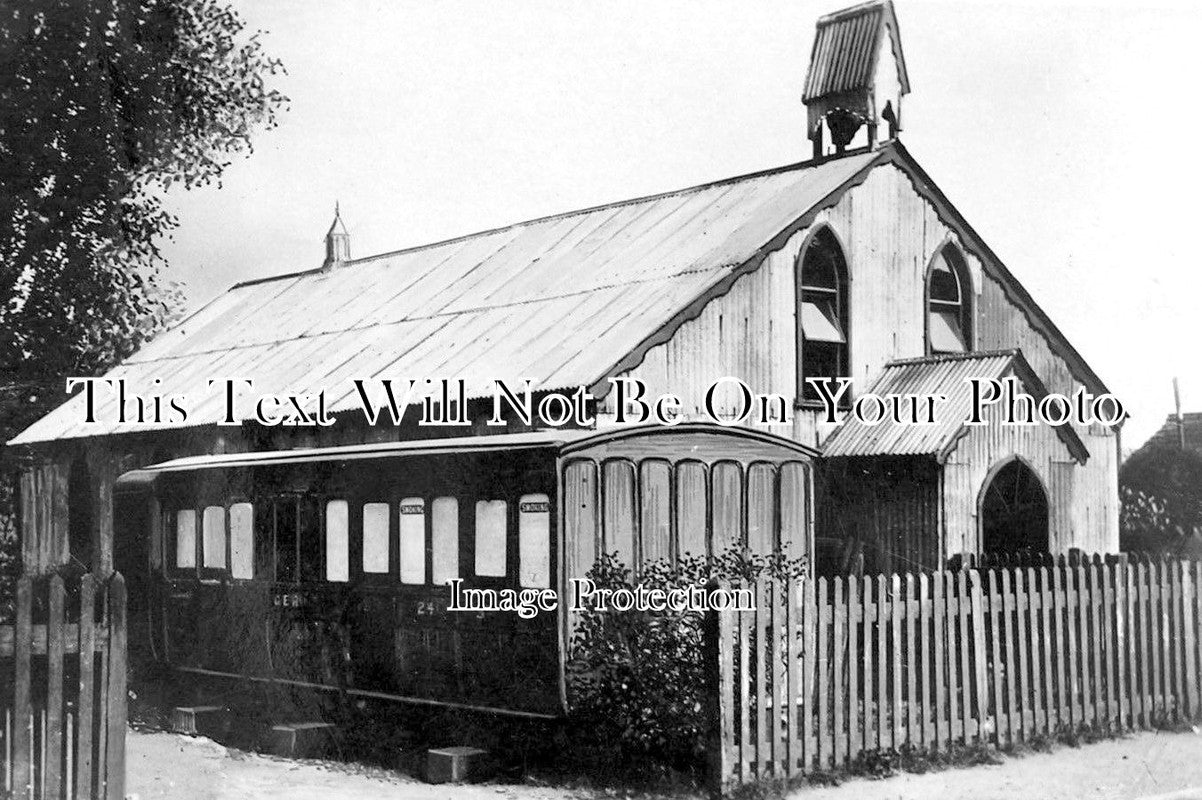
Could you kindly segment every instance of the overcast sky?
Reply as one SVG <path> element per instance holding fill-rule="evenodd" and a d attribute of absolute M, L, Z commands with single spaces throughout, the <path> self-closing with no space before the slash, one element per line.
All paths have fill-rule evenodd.
<path fill-rule="evenodd" d="M 369 0 L 241 0 L 235 4 L 290 71 L 279 86 L 293 100 L 278 129 L 258 135 L 254 155 L 231 166 L 222 187 L 171 196 L 182 225 L 165 250 L 192 304 L 202 303 L 238 280 L 319 266 L 335 199 L 340 200 L 356 258 L 552 213 L 649 194 L 803 160 L 809 155 L 800 96 L 816 17 L 850 3 L 807 0 L 689 2 L 373 2 Z M 1196 51 L 1202 4 L 914 2 L 895 0 L 912 90 L 905 102 L 903 142 L 1134 415 L 1124 432 L 1124 447 L 1139 445 L 1172 409 L 1171 377 L 1180 375 L 1186 407 L 1202 411 L 1202 261 L 1195 252 L 1202 164 L 1192 148 L 1202 127 Z"/>

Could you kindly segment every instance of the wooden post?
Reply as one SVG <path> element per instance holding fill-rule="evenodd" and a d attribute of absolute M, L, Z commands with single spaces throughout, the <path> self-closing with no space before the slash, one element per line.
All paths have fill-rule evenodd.
<path fill-rule="evenodd" d="M 979 741 L 985 741 L 988 735 L 987 722 L 987 694 L 989 687 L 986 678 L 987 669 L 985 647 L 985 628 L 984 605 L 980 575 L 979 571 L 973 570 L 968 573 L 971 595 L 971 606 L 973 637 L 973 654 L 975 669 L 975 695 L 976 733 Z M 968 698 L 966 693 L 965 703 L 967 707 Z"/>
<path fill-rule="evenodd" d="M 118 470 L 116 457 L 106 450 L 94 448 L 89 450 L 87 456 L 89 473 L 91 480 L 92 519 L 95 526 L 93 540 L 93 572 L 102 577 L 110 575 L 113 571 L 113 488 Z"/>
<path fill-rule="evenodd" d="M 126 594 L 124 580 L 120 574 L 114 574 L 109 583 L 108 627 L 109 631 L 108 684 L 106 717 L 107 731 L 105 796 L 107 800 L 125 800 L 125 737 L 127 718 L 126 663 Z"/>
<path fill-rule="evenodd" d="M 17 582 L 14 654 L 14 674 L 15 680 L 12 722 L 12 786 L 17 796 L 29 796 L 32 779 L 31 724 L 32 705 L 31 699 L 32 613 L 33 599 L 31 578 L 23 575 Z"/>
<path fill-rule="evenodd" d="M 733 699 L 733 656 L 731 650 L 733 635 L 732 612 L 711 610 L 706 615 L 704 630 L 704 654 L 706 671 L 708 711 L 708 783 L 711 796 L 721 797 L 726 794 L 732 777 L 733 721 L 731 710 Z"/>

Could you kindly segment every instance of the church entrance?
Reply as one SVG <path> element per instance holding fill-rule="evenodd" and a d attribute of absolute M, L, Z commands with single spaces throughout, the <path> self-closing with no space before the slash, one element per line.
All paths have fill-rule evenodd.
<path fill-rule="evenodd" d="M 1022 460 L 1014 459 L 997 471 L 986 486 L 981 498 L 980 511 L 983 551 L 990 554 L 1003 553 L 1047 552 L 1049 548 L 1048 519 L 1048 498 L 1038 477 Z"/>

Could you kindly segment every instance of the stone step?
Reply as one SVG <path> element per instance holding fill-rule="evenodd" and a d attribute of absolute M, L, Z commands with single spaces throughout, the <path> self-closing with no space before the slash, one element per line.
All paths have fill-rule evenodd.
<path fill-rule="evenodd" d="M 447 747 L 427 750 L 426 780 L 431 783 L 449 783 L 483 779 L 491 773 L 492 766 L 488 751 L 472 747 Z"/>
<path fill-rule="evenodd" d="M 274 754 L 287 757 L 317 757 L 327 754 L 332 748 L 337 732 L 337 726 L 327 722 L 296 722 L 272 725 L 269 737 L 268 750 Z"/>
<path fill-rule="evenodd" d="M 171 711 L 170 730 L 180 734 L 219 737 L 228 732 L 230 724 L 230 711 L 223 706 L 203 705 L 204 706 L 176 707 Z"/>

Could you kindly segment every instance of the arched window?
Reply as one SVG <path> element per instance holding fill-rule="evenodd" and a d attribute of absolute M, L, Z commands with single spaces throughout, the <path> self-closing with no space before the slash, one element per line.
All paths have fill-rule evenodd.
<path fill-rule="evenodd" d="M 972 290 L 967 268 L 963 257 L 954 245 L 948 244 L 937 253 L 929 270 L 927 284 L 928 311 L 927 320 L 927 349 L 930 354 L 967 352 L 972 349 Z"/>
<path fill-rule="evenodd" d="M 819 400 L 819 394 L 805 379 L 846 377 L 849 373 L 848 340 L 848 289 L 847 266 L 841 247 L 829 228 L 822 228 L 810 240 L 798 260 L 796 283 L 798 287 L 798 396 L 804 400 Z"/>

